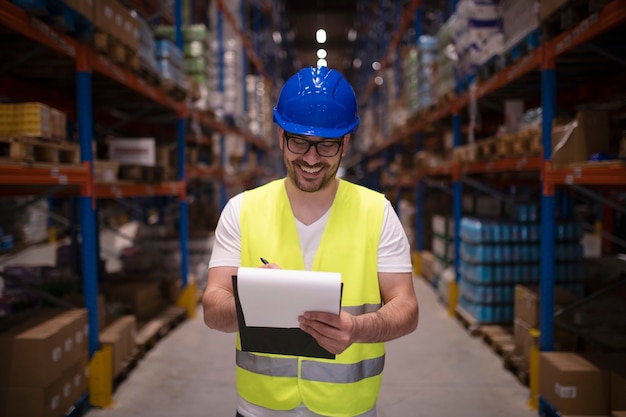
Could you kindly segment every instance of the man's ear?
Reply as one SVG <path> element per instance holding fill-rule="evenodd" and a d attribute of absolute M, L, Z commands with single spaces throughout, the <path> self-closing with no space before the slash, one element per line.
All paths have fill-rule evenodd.
<path fill-rule="evenodd" d="M 283 150 L 283 140 L 284 130 L 279 126 L 277 126 L 277 132 L 278 136 L 279 144 L 280 149 Z"/>
<path fill-rule="evenodd" d="M 346 153 L 347 148 L 351 137 L 351 134 L 347 134 L 344 138 L 343 140 L 342 153 L 342 157 L 344 157 Z"/>

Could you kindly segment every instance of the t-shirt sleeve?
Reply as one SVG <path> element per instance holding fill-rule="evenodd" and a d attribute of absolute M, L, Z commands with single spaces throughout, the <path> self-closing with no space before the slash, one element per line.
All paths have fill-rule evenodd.
<path fill-rule="evenodd" d="M 378 272 L 400 273 L 405 272 L 412 272 L 410 245 L 406 234 L 397 214 L 387 199 L 386 203 L 382 229 L 378 251 Z"/>
<path fill-rule="evenodd" d="M 230 266 L 239 267 L 241 263 L 241 239 L 239 217 L 241 207 L 241 203 L 243 194 L 239 194 L 230 199 L 222 211 L 215 230 L 215 238 L 210 260 L 209 264 L 209 268 L 221 266 Z"/>

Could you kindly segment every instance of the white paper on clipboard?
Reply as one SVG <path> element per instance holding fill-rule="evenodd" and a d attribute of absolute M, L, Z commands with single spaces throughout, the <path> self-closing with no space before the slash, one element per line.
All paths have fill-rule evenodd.
<path fill-rule="evenodd" d="M 298 317 L 307 311 L 319 311 L 339 314 L 341 299 L 341 274 L 337 272 L 326 272 L 240 267 L 237 274 L 237 282 L 238 294 L 246 327 L 299 328 Z"/>

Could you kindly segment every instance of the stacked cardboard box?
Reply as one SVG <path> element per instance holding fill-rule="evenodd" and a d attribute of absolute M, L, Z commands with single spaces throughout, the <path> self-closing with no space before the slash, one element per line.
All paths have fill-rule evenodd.
<path fill-rule="evenodd" d="M 626 398 L 624 394 L 626 390 L 626 353 L 621 352 L 613 353 L 599 353 L 589 354 L 570 352 L 542 352 L 540 359 L 540 379 L 539 394 L 553 406 L 561 415 L 594 416 L 619 416 L 626 412 Z"/>
<path fill-rule="evenodd" d="M 530 355 L 531 348 L 536 341 L 530 334 L 531 329 L 539 329 L 540 321 L 540 294 L 538 286 L 515 285 L 514 313 L 514 333 L 515 353 L 523 357 L 528 363 Z M 558 351 L 571 350 L 575 350 L 577 341 L 576 336 L 557 327 L 554 331 L 554 349 Z M 557 286 L 554 291 L 554 305 L 555 311 L 566 307 L 576 301 L 577 297 L 573 294 Z"/>
<path fill-rule="evenodd" d="M 102 33 L 114 39 L 129 50 L 136 53 L 139 47 L 139 30 L 140 24 L 135 15 L 117 0 L 99 0 L 94 2 L 94 26 L 97 32 Z M 108 45 L 99 45 L 105 49 Z M 97 37 L 93 39 L 97 42 Z"/>
<path fill-rule="evenodd" d="M 120 375 L 124 368 L 124 361 L 132 355 L 135 347 L 135 340 L 137 329 L 136 320 L 135 316 L 129 315 L 125 315 L 114 320 L 110 325 L 103 329 L 99 336 L 100 343 L 104 346 L 110 346 L 112 355 L 112 367 L 111 371 L 114 378 Z"/>
<path fill-rule="evenodd" d="M 54 108 L 39 102 L 24 102 L 26 103 L 0 104 L 0 135 L 7 136 L 21 136 L 41 138 L 56 141 L 61 141 L 65 140 L 67 136 L 66 123 L 66 114 Z"/>
<path fill-rule="evenodd" d="M 63 312 L 56 310 L 46 311 L 27 321 L 13 327 L 0 335 L 0 416 L 40 417 L 61 416 L 87 391 L 88 336 L 87 309 L 76 309 Z"/>

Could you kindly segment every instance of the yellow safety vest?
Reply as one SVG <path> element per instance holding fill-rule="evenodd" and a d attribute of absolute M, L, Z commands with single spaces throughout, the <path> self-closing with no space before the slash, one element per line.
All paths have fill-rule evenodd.
<path fill-rule="evenodd" d="M 355 343 L 333 360 L 283 355 L 242 352 L 238 333 L 237 340 L 236 370 L 238 393 L 248 402 L 274 410 L 290 410 L 304 403 L 311 411 L 325 416 L 350 417 L 367 412 L 375 406 L 381 383 L 384 364 L 384 343 Z M 341 272 L 343 285 L 342 309 L 355 315 L 377 311 L 382 305 L 377 273 L 377 255 L 383 220 L 385 200 L 382 194 L 341 180 L 313 265 L 313 270 L 320 271 Z M 285 269 L 304 270 L 304 263 L 297 232 L 296 224 L 287 195 L 283 178 L 246 192 L 243 197 L 240 218 L 242 267 L 259 266 L 259 257 L 263 256 Z"/>

